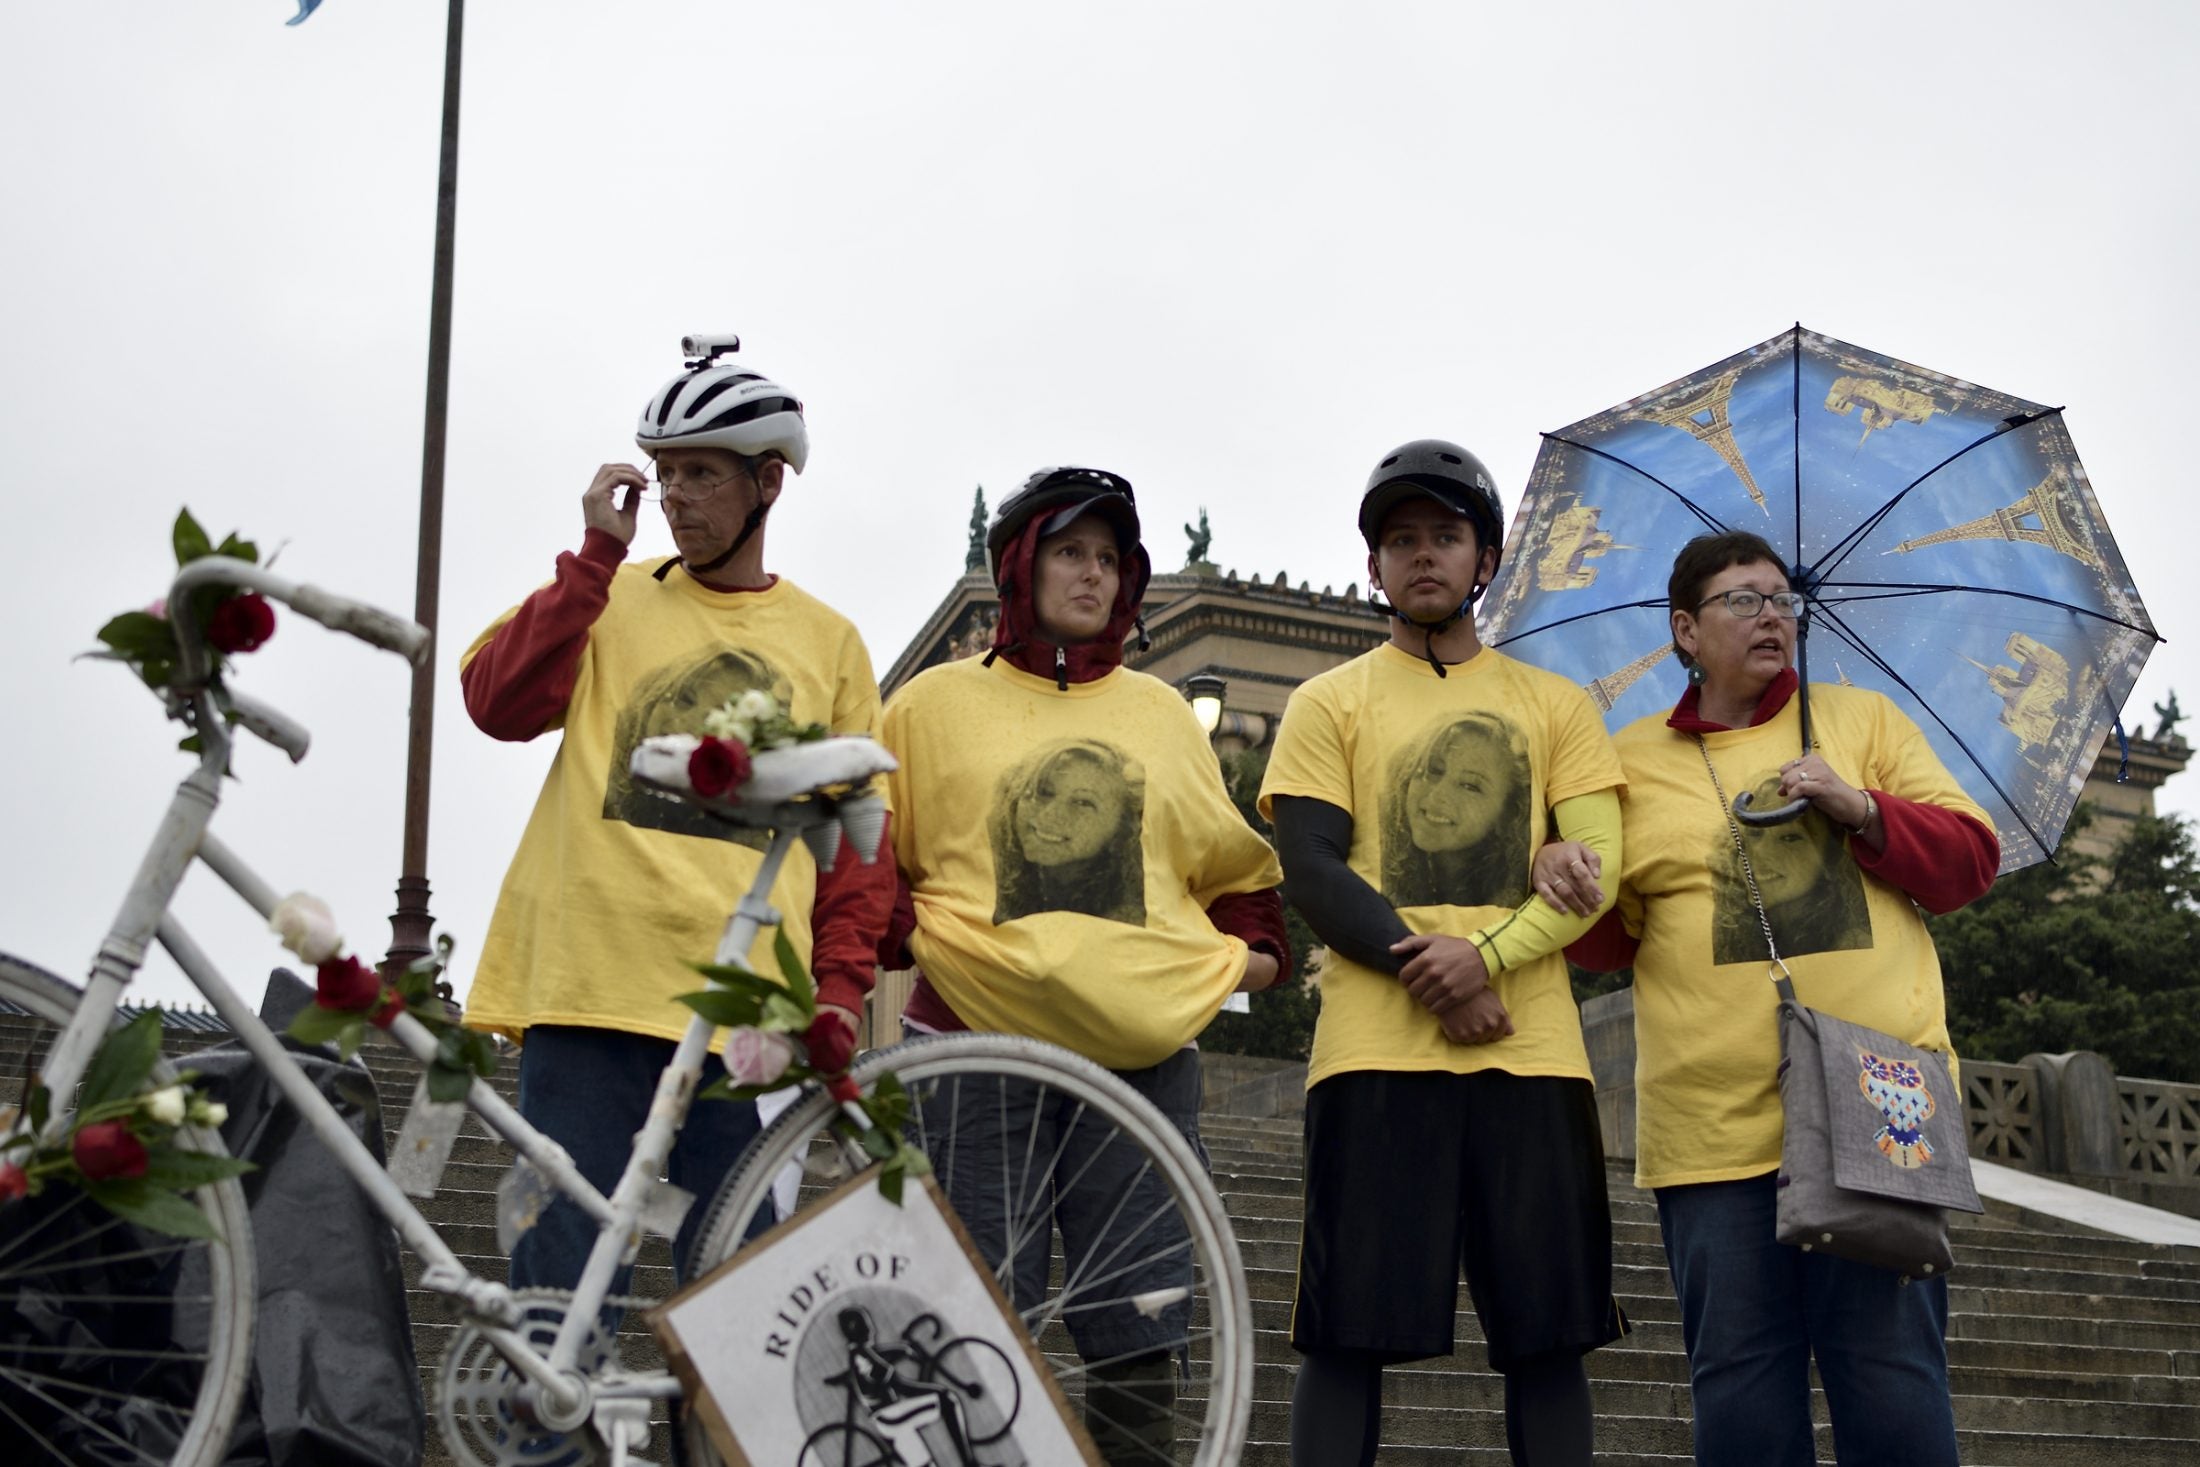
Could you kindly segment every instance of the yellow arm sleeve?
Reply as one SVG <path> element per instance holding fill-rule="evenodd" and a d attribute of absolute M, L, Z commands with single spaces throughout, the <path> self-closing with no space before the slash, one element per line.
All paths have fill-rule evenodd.
<path fill-rule="evenodd" d="M 1601 857 L 1603 900 L 1594 914 L 1584 918 L 1556 910 L 1534 893 L 1509 915 L 1468 935 L 1482 953 L 1486 967 L 1492 975 L 1559 951 L 1588 931 L 1612 904 L 1616 896 L 1622 854 L 1620 806 L 1617 789 L 1607 788 L 1561 800 L 1552 809 L 1560 839 L 1579 841 Z"/>

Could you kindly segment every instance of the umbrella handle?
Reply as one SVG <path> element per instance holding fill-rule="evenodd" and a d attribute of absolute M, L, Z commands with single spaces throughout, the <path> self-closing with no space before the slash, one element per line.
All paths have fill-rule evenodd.
<path fill-rule="evenodd" d="M 1765 827 L 1785 823 L 1798 817 L 1812 802 L 1807 798 L 1801 798 L 1775 809 L 1760 811 L 1751 808 L 1751 792 L 1745 791 L 1734 800 L 1733 807 L 1736 817 L 1745 824 L 1755 827 Z"/>

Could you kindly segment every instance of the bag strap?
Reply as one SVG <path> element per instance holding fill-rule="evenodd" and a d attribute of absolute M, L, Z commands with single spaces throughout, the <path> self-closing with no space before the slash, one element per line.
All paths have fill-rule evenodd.
<path fill-rule="evenodd" d="M 1793 987 L 1791 972 L 1779 953 L 1769 919 L 1744 841 L 1702 735 L 1698 733 L 1695 738 L 1730 833 L 1767 946 L 1771 966 L 1767 974 L 1782 1000 L 1800 1005 Z"/>

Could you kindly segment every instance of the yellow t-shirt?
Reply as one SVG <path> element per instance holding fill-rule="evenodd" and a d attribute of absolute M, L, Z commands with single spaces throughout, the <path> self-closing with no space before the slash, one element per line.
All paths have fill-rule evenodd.
<path fill-rule="evenodd" d="M 902 766 L 888 780 L 896 855 L 912 893 L 918 926 L 909 943 L 922 971 L 958 1016 L 973 1029 L 1028 1035 L 1062 1045 L 1116 1070 L 1156 1065 L 1200 1034 L 1244 975 L 1248 948 L 1211 925 L 1203 909 L 1220 896 L 1275 888 L 1282 878 L 1272 852 L 1229 801 L 1212 748 L 1179 693 L 1149 675 L 1121 669 L 1064 690 L 1005 663 L 968 659 L 929 669 L 899 689 L 884 711 L 882 737 Z"/>
<path fill-rule="evenodd" d="M 684 962 L 711 960 L 733 905 L 761 867 L 765 836 L 705 819 L 693 807 L 635 787 L 627 773 L 628 756 L 640 737 L 700 731 L 704 715 L 750 687 L 773 692 L 799 721 L 825 723 L 836 733 L 872 733 L 880 705 L 868 655 L 853 624 L 782 577 L 763 592 L 716 593 L 679 569 L 653 580 L 661 558 L 618 568 L 603 612 L 592 628 L 562 724 L 563 739 L 505 879 L 466 1001 L 466 1024 L 519 1038 L 532 1023 L 602 1027 L 677 1039 L 690 1016 L 674 999 L 705 984 Z M 772 888 L 771 900 L 795 949 L 807 963 L 816 866 L 798 842 Z M 749 954 L 750 967 L 775 975 L 768 929 Z M 518 611 L 507 611 L 468 648 L 462 666 Z"/>
<path fill-rule="evenodd" d="M 1426 661 L 1386 644 L 1304 683 L 1289 700 L 1260 795 L 1264 814 L 1275 796 L 1307 796 L 1344 809 L 1354 817 L 1349 866 L 1391 902 L 1410 931 L 1464 937 L 1509 913 L 1529 896 L 1533 854 L 1546 840 L 1549 808 L 1565 799 L 1622 784 L 1622 771 L 1594 706 L 1579 686 L 1488 649 L 1439 677 Z M 1566 963 L 1556 952 L 1495 975 L 1491 984 L 1513 1021 L 1514 1035 L 1483 1045 L 1456 1045 L 1393 976 L 1332 953 L 1322 971 L 1322 1002 L 1309 1069 L 1309 1086 L 1335 1073 L 1360 1070 L 1469 1072 L 1492 1068 L 1522 1075 L 1591 1076 Z"/>
<path fill-rule="evenodd" d="M 1734 840 L 1695 737 L 1669 728 L 1663 713 L 1637 720 L 1616 737 L 1629 784 L 1623 802 L 1625 848 L 1618 910 L 1641 945 L 1634 964 L 1638 1186 L 1650 1187 L 1740 1179 L 1776 1169 L 1782 1145 L 1776 1006 L 1765 939 L 1736 855 Z M 1950 1051 L 1940 967 L 1923 918 L 1903 891 L 1859 869 L 1838 826 L 1812 809 L 1788 825 L 1743 830 L 1773 929 L 1802 1003 L 1932 1050 Z M 1823 757 L 1849 783 L 1991 821 L 1941 765 L 1918 728 L 1881 694 L 1832 685 L 1810 687 L 1812 726 Z M 1800 749 L 1797 699 L 1766 724 L 1702 736 L 1729 800 L 1748 790 L 1759 805 L 1778 797 L 1757 787 Z M 1935 1100 L 1960 1106 L 1960 1094 Z"/>

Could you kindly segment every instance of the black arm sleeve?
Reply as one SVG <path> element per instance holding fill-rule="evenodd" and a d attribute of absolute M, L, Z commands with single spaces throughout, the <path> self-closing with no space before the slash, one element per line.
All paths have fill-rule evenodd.
<path fill-rule="evenodd" d="M 1319 798 L 1280 796 L 1272 798 L 1277 853 L 1285 875 L 1285 895 L 1317 936 L 1334 951 L 1366 967 L 1396 975 L 1405 961 L 1389 951 L 1391 945 L 1411 934 L 1390 903 L 1348 864 L 1353 828 L 1351 813 Z"/>

